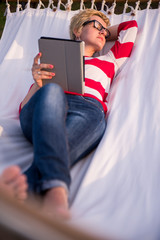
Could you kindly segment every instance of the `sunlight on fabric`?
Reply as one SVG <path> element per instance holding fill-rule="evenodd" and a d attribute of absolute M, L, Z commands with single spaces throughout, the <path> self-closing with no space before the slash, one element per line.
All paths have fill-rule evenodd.
<path fill-rule="evenodd" d="M 12 46 L 9 52 L 6 54 L 5 59 L 6 60 L 10 60 L 14 58 L 15 59 L 22 59 L 24 56 L 24 51 L 23 47 L 19 44 L 18 45 L 17 41 L 13 41 Z"/>
<path fill-rule="evenodd" d="M 0 127 L 0 136 L 1 136 L 3 131 L 3 127 L 1 125 Z"/>

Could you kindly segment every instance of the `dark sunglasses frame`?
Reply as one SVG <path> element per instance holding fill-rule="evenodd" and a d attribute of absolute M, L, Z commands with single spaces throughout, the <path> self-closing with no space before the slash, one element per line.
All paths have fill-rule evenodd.
<path fill-rule="evenodd" d="M 103 27 L 103 26 L 99 21 L 95 20 L 90 20 L 85 22 L 84 21 L 83 26 L 84 26 L 93 22 L 94 24 L 94 29 L 95 27 L 98 31 L 102 31 L 103 28 L 106 32 L 107 34 L 105 37 L 106 39 L 110 37 L 110 35 L 111 35 L 109 30 L 107 28 Z M 102 28 L 98 29 L 95 24 L 97 22 L 101 27 Z"/>

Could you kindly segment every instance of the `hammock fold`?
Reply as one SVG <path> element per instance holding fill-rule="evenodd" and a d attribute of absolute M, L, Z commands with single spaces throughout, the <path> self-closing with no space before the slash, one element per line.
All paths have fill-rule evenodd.
<path fill-rule="evenodd" d="M 160 201 L 160 112 L 160 50 L 159 46 L 160 40 L 160 9 L 150 9 L 151 0 L 149 1 L 145 10 L 139 10 L 139 0 L 133 9 L 126 1 L 123 13 L 118 15 L 114 14 L 116 1 L 109 9 L 103 0 L 101 10 L 110 18 L 111 26 L 134 18 L 138 24 L 138 35 L 130 58 L 122 70 L 114 80 L 109 97 L 109 110 L 107 116 L 107 129 L 101 142 L 94 152 L 72 169 L 72 175 L 73 181 L 71 186 L 70 203 L 73 216 L 73 224 L 81 225 L 88 230 L 94 230 L 103 236 L 111 235 L 123 239 L 132 239 L 139 240 L 147 239 L 158 240 L 160 233 L 159 227 L 160 223 L 159 205 Z M 72 16 L 80 10 L 70 10 L 72 2 L 65 4 L 66 11 L 60 10 L 60 0 L 57 10 L 53 11 L 55 7 L 51 1 L 47 8 L 41 9 L 42 5 L 41 1 L 36 9 L 31 8 L 29 1 L 25 10 L 21 11 L 18 4 L 16 13 L 11 13 L 7 4 L 7 18 L 3 34 L 0 43 L 0 79 L 1 83 L 0 94 L 0 172 L 8 165 L 15 164 L 21 165 L 23 171 L 27 169 L 33 158 L 33 150 L 31 144 L 24 138 L 19 125 L 18 112 L 19 105 L 33 82 L 31 71 L 34 56 L 38 53 L 38 39 L 42 36 L 69 38 L 69 23 Z M 85 8 L 81 0 L 80 9 Z M 107 44 L 102 53 L 108 51 Z M 132 9 L 129 13 L 125 13 L 128 8 Z M 96 8 L 93 3 L 90 8 Z"/>

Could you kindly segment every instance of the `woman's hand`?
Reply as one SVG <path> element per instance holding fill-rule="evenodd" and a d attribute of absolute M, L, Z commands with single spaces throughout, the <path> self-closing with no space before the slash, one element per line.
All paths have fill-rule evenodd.
<path fill-rule="evenodd" d="M 35 82 L 39 87 L 42 87 L 43 83 L 42 85 L 42 79 L 52 79 L 53 76 L 55 76 L 55 73 L 42 70 L 42 69 L 46 68 L 44 69 L 52 69 L 54 66 L 50 64 L 41 63 L 40 65 L 38 62 L 39 60 L 42 55 L 40 52 L 34 59 L 34 61 L 32 67 L 32 75 Z"/>
<path fill-rule="evenodd" d="M 109 32 L 110 30 L 110 35 L 108 39 L 107 37 L 107 41 L 116 41 L 118 38 L 118 29 L 119 25 L 116 25 L 108 27 Z"/>

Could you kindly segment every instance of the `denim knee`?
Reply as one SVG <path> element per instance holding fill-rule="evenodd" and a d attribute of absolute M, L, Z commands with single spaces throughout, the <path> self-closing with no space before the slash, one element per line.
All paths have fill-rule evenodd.
<path fill-rule="evenodd" d="M 46 97 L 50 98 L 51 96 L 53 102 L 54 99 L 55 100 L 57 100 L 57 98 L 59 99 L 62 95 L 62 97 L 64 96 L 64 92 L 63 90 L 58 84 L 54 83 L 51 83 L 47 84 L 40 89 L 42 95 L 45 95 L 45 99 Z"/>
<path fill-rule="evenodd" d="M 48 83 L 50 84 L 47 84 L 39 90 L 40 92 L 36 110 L 38 108 L 39 108 L 39 112 L 43 113 L 43 115 L 46 115 L 47 118 L 49 114 L 53 119 L 53 114 L 56 113 L 57 117 L 61 118 L 64 114 L 66 114 L 67 105 L 66 96 L 62 88 L 57 84 L 53 83 Z"/>

